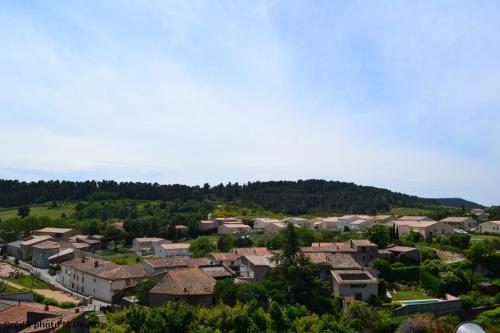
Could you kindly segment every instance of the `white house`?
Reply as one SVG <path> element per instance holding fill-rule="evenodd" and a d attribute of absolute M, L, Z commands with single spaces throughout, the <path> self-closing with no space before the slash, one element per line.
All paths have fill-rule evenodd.
<path fill-rule="evenodd" d="M 259 217 L 261 218 L 255 218 L 254 221 L 254 229 L 261 230 L 271 223 L 278 223 L 282 221 L 275 219 L 263 217 Z"/>
<path fill-rule="evenodd" d="M 163 243 L 169 243 L 166 239 L 154 237 L 143 237 L 139 238 L 136 238 L 133 240 L 132 247 L 134 251 L 139 251 L 150 250 L 154 248 L 154 246 L 159 245 Z"/>
<path fill-rule="evenodd" d="M 253 229 L 251 227 L 242 223 L 225 223 L 218 226 L 218 234 L 236 234 L 249 232 Z"/>
<path fill-rule="evenodd" d="M 468 228 L 466 229 L 471 229 L 477 227 L 477 221 L 470 217 L 447 217 L 447 218 L 440 220 L 440 221 L 448 224 L 454 227 L 454 228 L 463 229 Z"/>
<path fill-rule="evenodd" d="M 378 282 L 376 278 L 366 270 L 332 270 L 331 272 L 333 280 L 333 292 L 334 296 L 349 297 L 362 301 L 367 301 L 371 295 L 378 296 Z"/>
<path fill-rule="evenodd" d="M 455 229 L 454 227 L 448 224 L 442 222 L 432 221 L 393 221 L 399 234 L 401 235 L 412 231 L 420 233 L 424 237 L 429 237 L 441 235 L 448 235 L 454 233 Z"/>
<path fill-rule="evenodd" d="M 338 225 L 337 225 L 339 218 L 340 217 L 325 217 L 323 218 L 315 218 L 310 221 L 309 222 L 310 227 L 311 227 L 318 230 L 333 230 L 338 229 Z"/>
<path fill-rule="evenodd" d="M 284 219 L 283 218 L 282 222 L 287 223 L 294 224 L 294 225 L 303 227 L 307 226 L 308 220 L 304 218 L 296 217 L 289 217 Z"/>
<path fill-rule="evenodd" d="M 371 220 L 364 219 L 361 219 L 350 222 L 348 225 L 349 229 L 353 231 L 360 231 L 365 230 L 374 224 L 375 223 Z"/>
<path fill-rule="evenodd" d="M 479 231 L 482 233 L 489 233 L 500 234 L 500 221 L 487 221 L 489 222 L 484 222 L 479 225 Z"/>
<path fill-rule="evenodd" d="M 181 257 L 187 258 L 191 257 L 191 252 L 189 251 L 190 243 L 173 243 L 169 244 L 163 243 L 154 246 L 154 256 L 158 258 Z"/>
<path fill-rule="evenodd" d="M 121 266 L 108 261 L 92 258 L 75 258 L 70 260 L 62 262 L 60 265 L 61 269 L 58 276 L 58 282 L 70 290 L 85 296 L 89 296 L 107 303 L 112 303 L 113 295 L 126 288 L 134 286 L 138 281 L 146 276 L 142 264 Z"/>

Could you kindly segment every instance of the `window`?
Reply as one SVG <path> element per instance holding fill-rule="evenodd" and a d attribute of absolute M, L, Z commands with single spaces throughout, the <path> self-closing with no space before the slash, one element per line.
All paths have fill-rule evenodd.
<path fill-rule="evenodd" d="M 82 275 L 82 283 L 84 283 L 84 277 Z"/>
<path fill-rule="evenodd" d="M 355 299 L 358 300 L 362 300 L 362 294 L 360 293 L 356 293 L 355 295 Z"/>

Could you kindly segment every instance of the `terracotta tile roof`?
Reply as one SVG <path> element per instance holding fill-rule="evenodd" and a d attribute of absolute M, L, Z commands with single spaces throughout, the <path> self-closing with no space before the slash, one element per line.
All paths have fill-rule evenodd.
<path fill-rule="evenodd" d="M 0 304 L 2 304 L 0 315 L 0 324 L 11 323 L 27 323 L 27 318 L 28 312 L 40 313 L 53 314 L 64 313 L 68 313 L 68 311 L 58 307 L 53 306 L 49 306 L 47 311 L 44 304 L 32 302 L 23 302 L 0 300 Z"/>
<path fill-rule="evenodd" d="M 166 240 L 162 238 L 152 237 L 142 237 L 141 238 L 137 238 L 133 239 L 136 240 L 138 242 L 158 242 Z"/>
<path fill-rule="evenodd" d="M 47 228 L 40 229 L 35 231 L 35 232 L 52 233 L 57 233 L 62 234 L 73 231 L 73 229 L 69 228 L 63 228 L 49 227 L 45 227 Z"/>
<path fill-rule="evenodd" d="M 234 248 L 230 251 L 240 256 L 245 255 L 258 255 L 262 256 L 272 253 L 265 247 L 251 247 L 247 248 Z"/>
<path fill-rule="evenodd" d="M 209 253 L 208 256 L 214 260 L 219 261 L 234 261 L 238 259 L 240 257 L 236 253 L 230 252 L 226 253 Z"/>
<path fill-rule="evenodd" d="M 61 245 L 57 242 L 49 241 L 46 241 L 33 245 L 33 248 L 44 249 L 55 249 L 60 248 Z"/>
<path fill-rule="evenodd" d="M 26 246 L 30 246 L 52 239 L 52 237 L 48 235 L 41 235 L 39 236 L 35 236 L 32 238 L 28 240 L 21 242 L 21 245 Z"/>
<path fill-rule="evenodd" d="M 356 246 L 374 246 L 376 247 L 377 245 L 368 240 L 364 239 L 362 240 L 352 240 L 352 243 Z"/>
<path fill-rule="evenodd" d="M 246 255 L 241 257 L 244 258 L 253 265 L 256 266 L 262 266 L 275 267 L 276 263 L 272 260 L 272 256 L 270 255 L 265 256 L 253 255 Z"/>
<path fill-rule="evenodd" d="M 433 225 L 439 222 L 435 221 L 428 221 L 408 220 L 397 220 L 399 221 L 395 221 L 394 223 L 399 226 L 406 226 L 414 228 L 425 228 Z"/>
<path fill-rule="evenodd" d="M 166 250 L 173 250 L 184 249 L 188 249 L 190 248 L 190 244 L 188 243 L 167 243 L 159 245 Z"/>
<path fill-rule="evenodd" d="M 150 259 L 146 259 L 145 258 L 144 263 L 152 267 L 153 268 L 159 268 L 180 267 L 187 266 L 185 260 L 175 257 L 171 258 Z"/>
<path fill-rule="evenodd" d="M 212 264 L 212 261 L 208 258 L 205 257 L 201 258 L 190 258 L 184 259 L 185 263 L 186 263 L 187 267 L 198 267 L 204 265 L 208 265 Z"/>
<path fill-rule="evenodd" d="M 178 296 L 187 295 L 212 295 L 216 281 L 216 280 L 203 272 L 198 268 L 179 268 L 168 271 L 160 282 L 160 283 L 151 289 L 150 293 L 155 294 L 174 295 Z"/>
<path fill-rule="evenodd" d="M 327 256 L 325 252 L 307 252 L 309 253 L 304 253 L 305 256 L 309 258 L 311 262 L 316 264 L 327 263 L 328 261 Z"/>
<path fill-rule="evenodd" d="M 142 264 L 132 265 L 118 265 L 112 262 L 102 260 L 93 258 L 86 258 L 82 263 L 82 258 L 76 258 L 62 262 L 61 265 L 70 268 L 101 278 L 111 280 L 117 280 L 133 278 L 140 278 L 146 276 L 144 269 Z M 94 264 L 97 262 L 97 266 Z"/>
<path fill-rule="evenodd" d="M 461 223 L 466 221 L 470 217 L 448 217 L 439 221 L 444 222 L 450 222 Z"/>
<path fill-rule="evenodd" d="M 399 246 L 392 246 L 387 248 L 387 250 L 391 252 L 402 253 L 404 253 L 413 251 L 417 250 L 417 249 L 413 247 Z"/>
<path fill-rule="evenodd" d="M 361 267 L 350 254 L 342 253 L 335 253 L 331 254 L 328 254 L 327 257 L 328 261 L 331 265 L 333 269 L 361 269 Z"/>

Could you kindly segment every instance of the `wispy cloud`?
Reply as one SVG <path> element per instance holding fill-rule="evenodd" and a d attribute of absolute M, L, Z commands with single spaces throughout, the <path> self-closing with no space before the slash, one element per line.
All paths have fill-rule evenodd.
<path fill-rule="evenodd" d="M 5 143 L 0 160 L 0 176 L 26 179 L 49 178 L 107 178 L 195 184 L 253 180 L 315 178 L 338 179 L 385 187 L 424 196 L 461 196 L 487 204 L 498 203 L 499 134 L 498 129 L 500 99 L 496 93 L 500 78 L 500 44 L 490 30 L 499 24 L 494 18 L 499 9 L 486 3 L 472 8 L 429 3 L 367 4 L 259 2 L 255 4 L 195 2 L 96 2 L 92 10 L 81 4 L 40 5 L 36 8 L 12 2 L 0 16 L 5 27 L 0 36 L 0 96 L 0 140 Z"/>

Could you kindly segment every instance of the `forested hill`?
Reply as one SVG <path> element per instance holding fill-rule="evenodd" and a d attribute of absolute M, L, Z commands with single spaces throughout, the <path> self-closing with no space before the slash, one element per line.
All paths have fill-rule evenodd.
<path fill-rule="evenodd" d="M 474 208 L 483 208 L 483 206 L 473 202 L 459 198 L 438 198 L 434 199 L 429 199 L 436 201 L 441 204 L 446 206 L 457 207 L 462 207 L 462 206 L 469 209 Z"/>
<path fill-rule="evenodd" d="M 51 201 L 76 200 L 131 199 L 154 200 L 179 200 L 183 201 L 190 200 L 201 201 L 207 199 L 241 203 L 247 205 L 258 205 L 268 210 L 290 214 L 303 214 L 308 213 L 331 212 L 373 213 L 387 211 L 394 207 L 403 207 L 426 208 L 442 205 L 438 200 L 421 198 L 374 187 L 360 186 L 355 184 L 335 181 L 313 180 L 254 182 L 241 185 L 235 183 L 210 187 L 208 183 L 203 186 L 171 185 L 160 185 L 156 183 L 123 182 L 107 181 L 87 181 L 83 182 L 61 181 L 22 182 L 13 180 L 0 180 L 0 207 L 13 207 L 21 205 L 40 203 Z"/>

